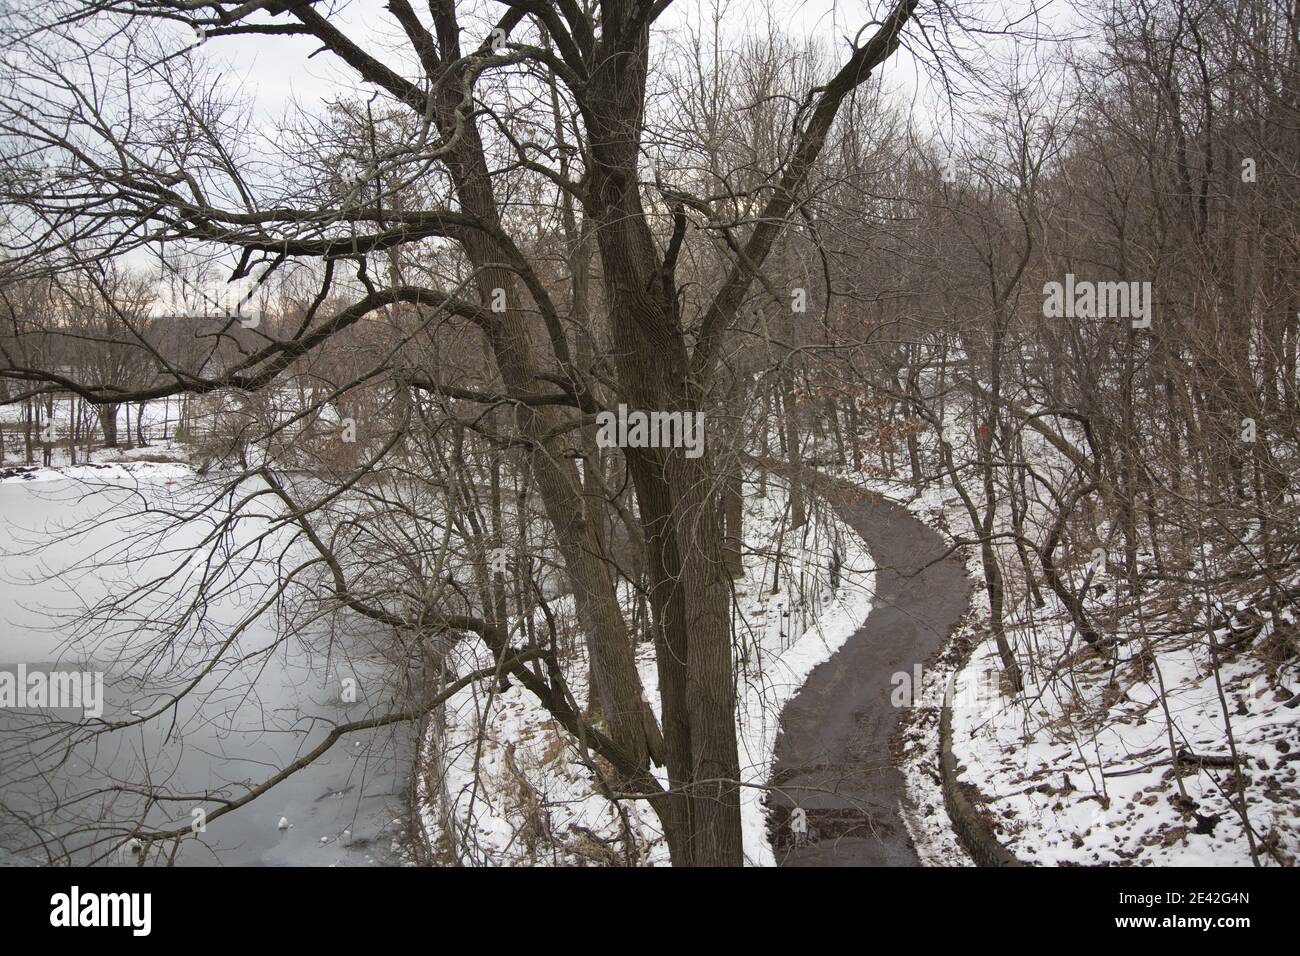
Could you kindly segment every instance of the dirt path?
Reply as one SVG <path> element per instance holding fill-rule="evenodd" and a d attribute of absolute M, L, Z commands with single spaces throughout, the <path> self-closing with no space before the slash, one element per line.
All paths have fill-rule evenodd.
<path fill-rule="evenodd" d="M 890 755 L 889 744 L 903 711 L 890 703 L 894 673 L 912 673 L 914 665 L 926 660 L 942 643 L 967 608 L 970 590 L 961 558 L 955 554 L 938 560 L 948 548 L 941 536 L 910 515 L 903 506 L 875 497 L 860 498 L 819 480 L 817 491 L 833 503 L 839 516 L 864 539 L 877 567 L 873 606 L 864 623 L 832 658 L 815 669 L 800 692 L 786 706 L 776 744 L 773 783 L 784 791 L 769 796 L 777 861 L 788 866 L 920 865 L 899 811 L 904 779 Z M 809 826 L 817 832 L 817 841 L 798 849 L 789 844 L 788 817 L 795 802 L 806 810 Z"/>

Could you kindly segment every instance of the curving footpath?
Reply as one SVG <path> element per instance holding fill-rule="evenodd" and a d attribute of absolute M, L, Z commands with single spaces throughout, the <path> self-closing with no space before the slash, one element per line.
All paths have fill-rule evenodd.
<path fill-rule="evenodd" d="M 896 672 L 910 675 L 943 644 L 968 607 L 970 588 L 961 556 L 950 553 L 942 537 L 895 503 L 805 469 L 804 484 L 831 503 L 842 520 L 863 538 L 876 563 L 876 591 L 868 618 L 835 655 L 814 670 L 799 693 L 786 704 L 775 748 L 775 764 L 767 806 L 778 863 L 788 866 L 920 865 L 901 815 L 903 778 L 890 753 L 890 742 L 903 711 L 891 703 Z M 801 847 L 793 846 L 787 822 L 797 801 L 817 839 Z M 788 467 L 765 461 L 767 468 L 789 475 Z"/>

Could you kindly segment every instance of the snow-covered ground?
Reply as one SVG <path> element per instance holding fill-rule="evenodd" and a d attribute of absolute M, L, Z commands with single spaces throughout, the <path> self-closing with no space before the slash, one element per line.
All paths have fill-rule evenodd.
<path fill-rule="evenodd" d="M 45 468 L 68 474 L 67 469 L 92 464 L 143 462 L 164 463 L 191 462 L 202 470 L 203 463 L 230 454 L 239 446 L 234 437 L 243 434 L 264 436 L 273 429 L 272 444 L 282 448 L 291 445 L 310 421 L 327 429 L 338 426 L 337 408 L 316 398 L 314 393 L 287 386 L 250 395 L 229 390 L 184 398 L 176 397 L 119 405 L 116 414 L 117 446 L 105 448 L 102 424 L 95 407 L 66 398 L 54 399 L 50 416 L 43 403 L 32 412 L 32 462 L 27 462 L 27 411 L 22 404 L 0 405 L 0 475 Z"/>
<path fill-rule="evenodd" d="M 125 458 L 108 463 L 97 459 L 88 464 L 66 465 L 61 467 L 19 466 L 0 468 L 0 483 L 13 482 L 35 482 L 70 481 L 93 485 L 117 485 L 128 486 L 137 481 L 155 483 L 173 484 L 193 475 L 193 469 L 187 464 L 179 462 L 163 462 Z"/>
<path fill-rule="evenodd" d="M 1243 823 L 1208 637 L 1200 632 L 1179 640 L 1163 639 L 1159 653 L 1145 656 L 1136 642 L 1120 650 L 1117 657 L 1087 654 L 1073 663 L 1070 676 L 1034 675 L 1021 699 L 986 708 L 954 712 L 954 747 L 963 777 L 988 798 L 985 807 L 1001 841 L 1022 860 L 1047 864 L 1251 865 L 1251 854 Z M 1261 864 L 1293 865 L 1300 846 L 1300 794 L 1297 790 L 1300 714 L 1285 706 L 1254 654 L 1224 654 L 1219 673 L 1245 788 L 1247 813 Z M 999 668 L 995 650 L 985 641 L 959 677 L 959 688 Z M 1038 635 L 1050 648 L 1065 649 L 1065 633 Z M 1167 713 L 1160 701 L 1160 682 L 1167 691 Z M 1231 634 L 1224 628 L 1215 637 L 1225 643 Z"/>
<path fill-rule="evenodd" d="M 1224 590 L 1209 601 L 1180 585 L 1153 586 L 1144 598 L 1142 622 L 1115 602 L 1122 588 L 1102 571 L 1092 580 L 1107 587 L 1084 598 L 1090 615 L 1106 622 L 1107 652 L 1087 653 L 1050 590 L 1041 609 L 1026 604 L 1013 547 L 997 544 L 1007 583 L 1006 632 L 1024 665 L 1026 691 L 1014 697 L 999 685 L 1000 664 L 987 626 L 990 613 L 977 547 L 963 549 L 973 589 L 971 611 L 945 648 L 922 668 L 920 693 L 903 714 L 896 748 L 908 787 L 903 815 L 923 863 L 969 866 L 944 809 L 938 769 L 938 705 L 954 677 L 954 749 L 963 781 L 1000 840 L 1022 860 L 1047 864 L 1250 865 L 1253 856 L 1236 791 L 1243 788 L 1254 854 L 1264 865 L 1293 865 L 1300 850 L 1300 708 L 1295 707 L 1296 664 L 1273 656 L 1281 643 L 1274 627 L 1295 633 L 1295 606 L 1264 615 L 1257 634 L 1213 659 L 1207 629 L 1222 646 L 1235 641 L 1260 594 Z M 609 800 L 576 746 L 520 686 L 498 693 L 489 681 L 466 688 L 448 703 L 441 735 L 428 723 L 417 785 L 426 840 L 444 860 L 493 865 L 667 863 L 667 853 L 654 815 L 645 803 Z M 771 478 L 764 498 L 745 488 L 745 577 L 735 584 L 735 649 L 743 793 L 744 846 L 749 864 L 772 865 L 763 802 L 781 710 L 817 664 L 830 657 L 866 617 L 874 584 L 872 561 L 860 539 L 820 505 L 806 537 L 789 532 L 785 490 Z M 184 461 L 193 445 L 173 441 L 178 409 L 147 412 L 148 447 L 97 450 L 71 467 L 66 444 L 55 448 L 54 469 L 26 466 L 16 456 L 13 408 L 1 415 L 8 445 L 0 483 L 67 481 L 88 485 L 179 489 L 194 476 Z M 970 541 L 976 537 L 968 515 L 946 482 L 920 490 L 868 469 L 841 469 L 838 474 L 905 504 L 921 521 Z M 577 638 L 566 676 L 580 706 L 587 702 L 586 664 Z M 652 648 L 638 648 L 639 672 L 652 708 L 660 710 Z M 577 636 L 570 603 L 562 597 L 551 602 L 558 628 Z M 483 647 L 457 646 L 461 673 L 488 662 Z M 1073 588 L 1089 573 L 1083 552 L 1061 566 Z M 1051 451 L 1027 434 L 1028 452 L 1040 471 L 1052 468 Z M 844 562 L 836 592 L 830 594 L 828 566 L 835 541 Z M 968 458 L 972 440 L 956 429 L 957 460 Z M 1234 773 L 1226 727 L 1229 722 L 1239 756 Z M 782 559 L 779 588 L 772 587 L 778 541 Z M 957 674 L 963 648 L 975 645 L 968 664 Z M 994 532 L 1009 531 L 1005 507 Z M 934 436 L 923 434 L 923 448 L 932 455 Z M 1278 583 L 1300 590 L 1300 575 Z"/>
<path fill-rule="evenodd" d="M 487 681 L 464 689 L 447 703 L 445 734 L 425 738 L 425 772 L 419 782 L 421 810 L 429 844 L 447 860 L 490 865 L 603 864 L 665 865 L 669 858 L 653 812 L 643 803 L 607 800 L 576 746 L 526 691 L 516 685 L 500 694 Z M 750 785 L 741 793 L 745 856 L 750 865 L 775 865 L 763 803 L 781 711 L 815 666 L 832 656 L 869 613 L 875 571 L 862 541 L 826 509 L 819 509 L 805 538 L 780 526 L 787 521 L 785 489 L 769 478 L 767 497 L 746 493 L 744 578 L 735 583 L 739 745 L 742 778 Z M 639 672 L 653 709 L 660 710 L 652 648 L 643 645 L 638 655 Z M 586 705 L 586 663 L 578 655 L 565 674 L 579 703 Z M 843 561 L 837 591 L 826 586 L 832 546 L 837 541 Z M 777 540 L 783 542 L 784 562 L 777 591 L 772 588 Z M 557 617 L 570 612 L 557 601 Z"/>
<path fill-rule="evenodd" d="M 1055 596 L 1045 588 L 1043 609 L 1026 603 L 1012 546 L 999 544 L 1001 566 L 1007 578 L 1006 631 L 1025 670 L 1025 691 L 1014 698 L 1000 684 L 1001 666 L 988 624 L 991 614 L 977 547 L 963 548 L 973 587 L 971 611 L 943 651 L 925 668 L 922 698 L 928 706 L 913 707 L 905 717 L 899 740 L 910 805 L 904 814 L 924 863 L 968 866 L 943 806 L 938 767 L 938 704 L 966 645 L 976 646 L 953 686 L 953 745 L 960 775 L 999 840 L 1023 861 L 1051 865 L 1252 865 L 1252 854 L 1236 791 L 1241 785 L 1256 856 L 1262 865 L 1294 865 L 1300 850 L 1300 710 L 1294 703 L 1299 678 L 1294 661 L 1279 666 L 1273 621 L 1266 611 L 1259 633 L 1239 647 L 1220 652 L 1217 679 L 1208 630 L 1223 647 L 1250 622 L 1249 609 L 1263 594 L 1221 592 L 1209 602 L 1182 583 L 1150 588 L 1140 624 L 1132 607 L 1114 608 L 1120 585 L 1097 566 L 1084 605 L 1114 643 L 1104 654 L 1087 653 Z M 910 511 L 940 529 L 971 542 L 978 536 L 953 489 L 932 483 L 919 492 L 875 472 L 843 472 L 848 478 L 909 505 Z M 1084 554 L 1063 567 L 1072 588 L 1090 572 Z M 1297 622 L 1294 605 L 1277 613 L 1280 626 L 1293 632 Z M 1233 773 L 1227 730 L 1230 720 L 1241 776 Z M 1044 469 L 1051 455 L 1027 436 L 1038 465 Z M 958 433 L 952 438 L 960 462 L 972 442 Z M 1004 508 L 994 532 L 1010 530 Z M 1295 591 L 1300 574 L 1278 583 Z"/>
<path fill-rule="evenodd" d="M 69 446 L 75 430 L 77 440 L 76 461 L 83 464 L 87 459 L 86 442 L 90 441 L 89 461 L 117 461 L 154 458 L 184 459 L 183 449 L 175 442 L 177 427 L 181 419 L 182 399 L 174 398 L 146 402 L 143 406 L 133 403 L 119 405 L 116 416 L 119 448 L 102 448 L 103 437 L 100 420 L 93 407 L 65 398 L 53 400 L 52 422 L 48 419 L 43 405 L 35 413 L 33 436 L 35 464 L 43 464 L 43 443 L 52 444 L 50 467 L 63 468 L 72 462 L 72 450 Z M 24 466 L 25 462 L 25 408 L 20 404 L 0 405 L 0 431 L 3 435 L 1 469 Z M 143 412 L 143 422 L 137 420 Z"/>

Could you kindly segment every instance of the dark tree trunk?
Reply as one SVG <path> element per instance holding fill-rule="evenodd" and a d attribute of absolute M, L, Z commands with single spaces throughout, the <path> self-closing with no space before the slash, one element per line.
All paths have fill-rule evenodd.
<path fill-rule="evenodd" d="M 734 580 L 743 577 L 743 504 L 741 468 L 738 459 L 726 476 L 722 490 L 724 525 L 724 560 L 728 572 Z"/>
<path fill-rule="evenodd" d="M 105 448 L 116 448 L 118 444 L 118 433 L 117 416 L 119 405 L 115 404 L 104 404 L 97 407 Z"/>

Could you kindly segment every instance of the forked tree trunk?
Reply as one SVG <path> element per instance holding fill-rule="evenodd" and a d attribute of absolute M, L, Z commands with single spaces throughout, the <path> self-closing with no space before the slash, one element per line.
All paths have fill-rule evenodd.
<path fill-rule="evenodd" d="M 625 449 L 636 488 L 650 560 L 651 600 L 657 623 L 657 656 L 670 790 L 686 799 L 671 799 L 665 824 L 674 863 L 705 866 L 740 865 L 743 861 L 729 606 L 730 583 L 723 566 L 721 521 L 712 490 L 708 442 L 701 458 L 686 458 L 684 449 Z M 630 404 L 640 409 L 701 414 L 698 384 L 690 381 L 689 362 L 671 270 L 664 271 L 642 207 L 637 175 L 648 44 L 644 32 L 625 55 L 604 57 L 590 79 L 588 97 L 592 163 L 589 193 L 611 316 L 614 350 L 620 382 Z"/>
<path fill-rule="evenodd" d="M 546 514 L 556 533 L 556 541 L 574 590 L 574 601 L 610 735 L 631 764 L 645 768 L 651 758 L 662 761 L 662 740 L 657 721 L 645 700 L 634 658 L 632 644 L 606 564 L 600 539 L 586 512 L 577 469 L 572 459 L 557 454 L 550 433 L 557 422 L 553 410 L 516 404 L 516 427 L 534 449 L 529 461 Z M 507 393 L 526 393 L 537 389 L 531 342 L 524 319 L 524 304 L 513 273 L 503 265 L 509 255 L 483 231 L 468 230 L 462 244 L 475 271 L 482 303 L 493 303 L 498 289 L 505 291 L 506 308 L 485 324 L 484 331 Z M 491 225 L 499 221 L 480 139 L 473 123 L 464 125 L 448 163 L 462 208 Z M 455 110 L 457 93 L 449 90 L 446 109 Z M 444 115 L 444 124 L 454 126 L 454 119 Z"/>

